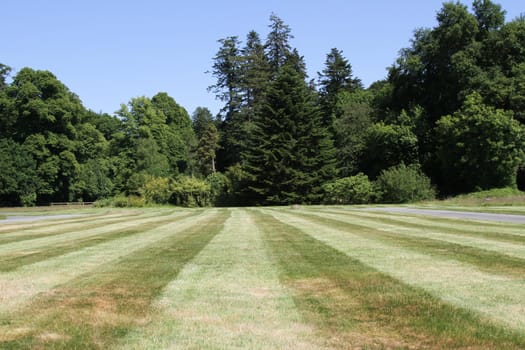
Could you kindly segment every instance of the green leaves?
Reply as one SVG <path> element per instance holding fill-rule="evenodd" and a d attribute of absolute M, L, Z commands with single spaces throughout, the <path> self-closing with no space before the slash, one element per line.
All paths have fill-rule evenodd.
<path fill-rule="evenodd" d="M 438 143 L 437 155 L 440 162 L 442 176 L 446 177 L 443 185 L 448 191 L 457 192 L 466 192 L 478 189 L 488 189 L 496 187 L 515 187 L 517 167 L 525 163 L 525 128 L 512 118 L 512 114 L 483 104 L 480 94 L 475 93 L 468 96 L 462 108 L 452 115 L 445 116 L 437 123 L 436 132 Z"/>
<path fill-rule="evenodd" d="M 315 102 L 315 98 L 303 78 L 302 72 L 291 64 L 285 64 L 279 71 L 274 81 L 270 83 L 264 102 L 254 121 L 254 128 L 250 136 L 249 147 L 243 155 L 244 167 L 249 179 L 248 189 L 252 203 L 278 204 L 303 203 L 318 203 L 321 199 L 321 184 L 335 175 L 334 150 L 327 129 L 322 126 L 322 115 Z"/>
<path fill-rule="evenodd" d="M 388 203 L 401 203 L 414 202 L 424 200 L 431 200 L 435 198 L 435 191 L 432 187 L 429 179 L 421 170 L 418 164 L 413 164 L 406 166 L 403 162 L 399 165 L 383 170 L 378 177 L 376 182 L 378 191 L 382 201 Z"/>

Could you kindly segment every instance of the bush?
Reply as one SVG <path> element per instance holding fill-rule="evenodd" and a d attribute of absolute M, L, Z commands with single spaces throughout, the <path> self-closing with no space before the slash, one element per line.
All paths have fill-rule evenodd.
<path fill-rule="evenodd" d="M 429 179 L 421 170 L 418 164 L 414 164 L 407 166 L 403 163 L 382 171 L 376 181 L 377 187 L 381 194 L 381 201 L 387 203 L 400 203 L 413 202 L 423 200 L 430 200 L 435 198 L 435 191 L 432 187 Z"/>
<path fill-rule="evenodd" d="M 206 177 L 206 181 L 210 186 L 210 197 L 212 204 L 217 205 L 222 205 L 226 204 L 228 195 L 231 190 L 231 182 L 227 176 L 219 172 L 216 172 L 211 174 Z"/>
<path fill-rule="evenodd" d="M 96 200 L 93 204 L 93 207 L 97 208 L 108 207 L 112 206 L 113 204 L 113 200 L 110 198 L 102 198 L 104 199 L 100 199 Z"/>
<path fill-rule="evenodd" d="M 30 191 L 26 193 L 20 195 L 20 201 L 21 205 L 25 207 L 34 206 L 36 202 L 37 196 L 37 195 L 34 191 Z"/>
<path fill-rule="evenodd" d="M 145 200 L 143 197 L 131 195 L 132 196 L 126 196 L 120 195 L 115 197 L 114 197 L 112 202 L 113 206 L 122 208 L 127 207 L 143 207 L 145 204 Z"/>
<path fill-rule="evenodd" d="M 201 207 L 210 205 L 211 193 L 211 188 L 210 184 L 203 180 L 191 177 L 183 176 L 176 180 L 173 186 L 173 192 L 171 200 L 174 204 L 187 207 L 194 207 L 199 206 Z"/>
<path fill-rule="evenodd" d="M 373 184 L 366 175 L 359 173 L 357 175 L 340 179 L 323 185 L 324 197 L 324 202 L 327 204 L 359 204 L 370 203 L 376 199 L 377 195 Z"/>
<path fill-rule="evenodd" d="M 158 177 L 150 175 L 146 175 L 143 184 L 140 189 L 140 193 L 144 198 L 146 203 L 151 204 L 167 204 L 172 194 L 171 181 L 169 178 L 163 177 Z"/>

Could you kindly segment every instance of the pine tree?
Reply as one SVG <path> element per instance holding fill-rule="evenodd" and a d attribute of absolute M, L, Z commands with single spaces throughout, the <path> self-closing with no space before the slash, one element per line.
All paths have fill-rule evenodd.
<path fill-rule="evenodd" d="M 247 122 L 251 122 L 255 112 L 262 99 L 268 82 L 270 78 L 270 67 L 264 50 L 264 46 L 261 42 L 258 33 L 252 31 L 247 35 L 246 44 L 242 51 L 242 93 L 243 97 L 242 112 Z"/>
<path fill-rule="evenodd" d="M 326 124 L 331 126 L 334 116 L 338 93 L 345 91 L 350 93 L 363 88 L 360 79 L 353 77 L 352 67 L 348 61 L 343 55 L 341 51 L 335 48 L 332 48 L 326 59 L 325 68 L 321 73 L 318 73 L 318 82 L 320 86 L 320 98 Z"/>
<path fill-rule="evenodd" d="M 321 185 L 335 175 L 334 149 L 327 130 L 322 125 L 321 112 L 316 104 L 316 97 L 305 81 L 305 73 L 297 67 L 305 66 L 297 55 L 288 54 L 285 62 L 279 69 L 274 81 L 270 83 L 265 100 L 257 114 L 244 157 L 244 169 L 248 176 L 247 194 L 253 204 L 271 204 L 316 203 L 320 201 Z"/>
<path fill-rule="evenodd" d="M 222 136 L 220 140 L 220 151 L 218 155 L 221 165 L 221 170 L 240 161 L 240 151 L 237 144 L 238 142 L 235 133 L 239 128 L 239 113 L 242 103 L 242 56 L 239 48 L 240 42 L 237 36 L 234 36 L 219 40 L 221 46 L 214 59 L 212 75 L 217 79 L 217 83 L 209 87 L 209 91 L 216 93 L 216 97 L 226 103 L 220 114 L 220 121 L 219 129 Z"/>
<path fill-rule="evenodd" d="M 216 152 L 219 146 L 218 142 L 219 140 L 219 135 L 217 129 L 213 123 L 208 123 L 205 128 L 203 133 L 199 140 L 198 144 L 197 151 L 198 160 L 200 164 L 200 169 L 202 174 L 207 176 L 208 175 L 216 172 Z"/>
<path fill-rule="evenodd" d="M 265 44 L 265 48 L 272 73 L 277 73 L 279 69 L 286 61 L 291 51 L 291 46 L 289 42 L 293 37 L 290 27 L 284 23 L 284 21 L 275 14 L 270 15 L 270 26 L 269 24 L 270 31 L 267 37 L 267 40 Z"/>

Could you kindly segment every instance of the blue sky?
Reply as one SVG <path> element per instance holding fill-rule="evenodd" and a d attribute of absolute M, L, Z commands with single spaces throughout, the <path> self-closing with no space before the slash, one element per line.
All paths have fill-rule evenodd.
<path fill-rule="evenodd" d="M 50 70 L 79 97 L 87 108 L 112 114 L 133 97 L 152 96 L 158 92 L 166 92 L 191 113 L 199 106 L 208 107 L 215 114 L 222 106 L 206 88 L 215 82 L 213 77 L 205 72 L 211 69 L 213 58 L 219 47 L 217 40 L 228 36 L 237 35 L 242 41 L 250 30 L 256 30 L 264 40 L 267 34 L 270 14 L 275 13 L 291 27 L 294 38 L 291 43 L 305 58 L 310 77 L 315 78 L 322 69 L 328 52 L 333 47 L 340 49 L 353 67 L 354 74 L 367 85 L 386 76 L 386 68 L 394 62 L 400 49 L 408 46 L 415 28 L 434 26 L 436 13 L 442 6 L 441 0 L 269 0 L 262 1 L 236 0 L 208 1 L 201 0 L 185 1 L 151 0 L 146 1 L 102 0 L 81 1 L 61 0 L 4 0 L 2 4 L 0 35 L 2 42 L 0 63 L 7 64 L 17 71 L 24 67 Z M 507 12 L 507 21 L 525 12 L 523 0 L 496 0 Z M 471 1 L 462 1 L 470 7 Z"/>

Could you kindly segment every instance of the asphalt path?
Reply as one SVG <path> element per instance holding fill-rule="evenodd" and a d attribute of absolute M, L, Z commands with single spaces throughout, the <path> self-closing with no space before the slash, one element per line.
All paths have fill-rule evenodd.
<path fill-rule="evenodd" d="M 367 208 L 363 210 L 379 211 L 412 214 L 425 215 L 446 218 L 450 218 L 472 220 L 490 221 L 521 224 L 525 224 L 525 215 L 504 214 L 490 213 L 474 212 L 454 211 L 444 210 L 422 209 L 402 207 L 380 207 L 376 208 Z"/>

